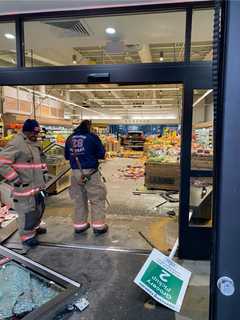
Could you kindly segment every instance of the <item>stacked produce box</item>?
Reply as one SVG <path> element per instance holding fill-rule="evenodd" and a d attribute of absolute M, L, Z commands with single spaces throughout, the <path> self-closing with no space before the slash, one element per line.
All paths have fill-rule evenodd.
<path fill-rule="evenodd" d="M 109 158 L 117 156 L 120 151 L 120 143 L 114 136 L 110 135 L 109 136 L 105 135 L 101 135 L 100 137 L 103 144 L 105 148 L 107 155 L 108 159 Z"/>
<path fill-rule="evenodd" d="M 54 147 L 47 151 L 46 154 L 46 161 L 48 169 L 49 174 L 53 176 L 54 177 L 58 175 L 69 166 L 69 162 L 64 159 L 63 152 L 63 148 L 62 148 L 58 146 L 54 146 Z M 70 177 L 71 173 L 70 171 L 67 173 L 60 179 L 47 190 L 51 194 L 56 194 L 62 191 L 70 186 Z"/>

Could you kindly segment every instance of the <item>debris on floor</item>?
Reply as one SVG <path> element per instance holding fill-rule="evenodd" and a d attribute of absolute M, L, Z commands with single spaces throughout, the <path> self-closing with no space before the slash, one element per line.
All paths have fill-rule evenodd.
<path fill-rule="evenodd" d="M 16 263 L 12 261 L 7 261 L 0 269 L 1 296 L 0 303 L 0 319 L 15 319 L 27 314 L 54 298 L 61 292 L 61 288 L 51 284 L 39 277 L 33 274 L 27 269 L 24 268 Z"/>
<path fill-rule="evenodd" d="M 138 232 L 141 237 L 153 248 L 154 248 L 154 246 L 144 234 L 140 231 Z"/>
<path fill-rule="evenodd" d="M 118 170 L 120 173 L 119 177 L 121 178 L 138 179 L 144 177 L 144 173 L 145 171 L 143 165 L 139 164 L 140 165 L 127 165 L 127 167 L 123 168 L 122 168 Z"/>

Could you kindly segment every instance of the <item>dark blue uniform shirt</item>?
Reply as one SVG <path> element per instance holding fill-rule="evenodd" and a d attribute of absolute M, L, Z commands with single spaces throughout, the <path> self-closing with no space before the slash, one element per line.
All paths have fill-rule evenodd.
<path fill-rule="evenodd" d="M 92 133 L 83 134 L 75 133 L 67 139 L 65 146 L 65 159 L 70 161 L 71 169 L 79 169 L 76 161 L 74 156 L 77 156 L 80 162 L 82 169 L 97 169 L 99 164 L 98 160 L 105 158 L 105 150 L 103 145 L 101 141 L 98 136 Z M 73 150 L 73 149 L 75 150 L 75 155 Z"/>

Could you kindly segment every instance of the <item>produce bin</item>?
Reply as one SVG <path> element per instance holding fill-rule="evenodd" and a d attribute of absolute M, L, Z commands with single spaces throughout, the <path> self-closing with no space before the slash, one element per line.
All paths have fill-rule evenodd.
<path fill-rule="evenodd" d="M 18 228 L 17 223 L 17 219 L 18 218 L 14 217 L 12 219 L 2 223 L 0 229 L 0 243 L 4 242 L 7 239 L 16 232 Z"/>
<path fill-rule="evenodd" d="M 57 176 L 67 169 L 69 166 L 69 162 L 65 160 L 64 155 L 64 147 L 60 145 L 56 144 L 53 145 L 43 153 L 46 155 L 46 161 L 49 175 L 53 178 Z M 70 186 L 70 179 L 71 171 L 69 171 L 49 188 L 48 189 L 48 193 L 52 194 L 56 194 L 64 190 Z"/>
<path fill-rule="evenodd" d="M 213 169 L 213 159 L 211 158 L 206 159 L 204 158 L 196 158 L 192 157 L 192 160 L 191 165 L 192 169 Z"/>
<path fill-rule="evenodd" d="M 148 189 L 152 189 L 169 190 L 178 191 L 180 187 L 180 164 L 178 163 L 161 163 L 157 162 L 147 161 L 145 165 L 145 187 Z"/>
<path fill-rule="evenodd" d="M 60 179 L 49 188 L 48 191 L 51 194 L 56 194 L 64 190 L 70 186 L 70 181 L 71 171 L 69 171 Z M 48 169 L 49 174 L 53 176 L 57 176 L 58 175 L 66 169 L 69 167 L 69 162 L 64 160 L 55 159 L 55 162 L 53 163 L 47 163 Z"/>

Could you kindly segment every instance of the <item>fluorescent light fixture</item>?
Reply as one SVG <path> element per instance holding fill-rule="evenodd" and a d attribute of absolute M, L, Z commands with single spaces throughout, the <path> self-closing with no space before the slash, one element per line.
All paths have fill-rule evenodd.
<path fill-rule="evenodd" d="M 167 120 L 174 120 L 178 118 L 174 115 L 160 115 L 162 116 L 157 116 L 153 117 L 149 116 L 132 116 L 131 119 L 136 120 L 156 120 L 154 119 L 162 120 L 160 119 L 164 120 L 166 119 Z"/>
<path fill-rule="evenodd" d="M 142 98 L 124 98 L 118 97 L 120 98 L 93 98 L 86 100 L 89 101 L 113 101 L 117 100 L 126 101 L 171 101 L 175 99 L 173 98 L 161 98 L 157 99 L 147 98 L 140 99 Z"/>
<path fill-rule="evenodd" d="M 107 34 L 112 35 L 116 33 L 116 29 L 112 27 L 107 27 L 105 30 L 105 31 Z"/>
<path fill-rule="evenodd" d="M 10 40 L 11 40 L 15 39 L 15 35 L 14 35 L 10 33 L 6 33 L 4 34 L 5 38 L 6 38 Z"/>
<path fill-rule="evenodd" d="M 212 92 L 213 92 L 213 89 L 208 90 L 205 94 L 203 94 L 198 100 L 197 99 L 193 105 L 194 108 L 199 102 L 200 102 L 207 96 Z"/>
<path fill-rule="evenodd" d="M 165 114 L 169 114 L 169 111 L 171 110 L 160 111 L 162 112 L 151 111 L 145 110 L 141 112 L 139 111 L 140 112 L 132 111 L 119 111 L 118 114 L 132 114 L 139 115 L 148 114 L 152 116 Z"/>
<path fill-rule="evenodd" d="M 146 109 L 141 108 L 134 110 L 136 109 L 122 109 L 124 108 L 120 109 L 121 108 L 115 109 L 110 108 L 105 111 L 108 111 L 120 113 L 123 112 L 125 113 L 130 112 L 136 113 L 149 112 L 157 113 L 156 114 L 160 112 L 170 111 L 173 109 L 171 108 L 167 108 L 161 109 L 155 110 L 157 109 L 145 108 Z"/>
<path fill-rule="evenodd" d="M 101 104 L 101 107 L 110 107 L 108 108 L 115 107 L 125 107 L 134 108 L 134 106 L 137 110 L 138 106 L 139 106 L 143 108 L 146 107 L 162 107 L 169 106 L 167 107 L 174 106 L 174 104 L 164 104 L 158 103 L 160 104 L 141 104 L 137 105 L 127 104 Z"/>
<path fill-rule="evenodd" d="M 137 92 L 142 91 L 178 91 L 181 89 L 179 88 L 173 88 L 169 87 L 171 88 L 105 88 L 107 89 L 99 88 L 90 88 L 74 89 L 70 89 L 67 91 L 74 92 L 106 92 L 106 91 L 110 92 L 114 92 L 121 91 L 119 92 L 129 91 L 133 91 Z"/>
<path fill-rule="evenodd" d="M 103 115 L 103 113 L 97 111 L 92 109 L 86 108 L 77 104 L 74 103 L 70 101 L 64 100 L 48 94 L 45 94 L 44 96 L 56 101 L 58 101 L 68 105 L 72 107 L 72 109 L 74 109 L 73 107 L 75 107 L 83 109 L 89 112 L 97 113 L 98 114 Z M 18 86 L 18 88 L 25 90 L 31 93 L 34 93 L 39 96 L 42 97 L 42 92 L 30 89 L 26 87 L 22 86 Z"/>
<path fill-rule="evenodd" d="M 83 115 L 83 119 L 98 120 L 120 120 L 123 118 L 120 116 L 113 116 L 109 115 L 101 116 L 91 116 Z"/>

